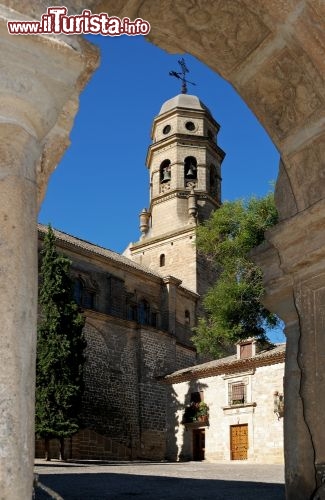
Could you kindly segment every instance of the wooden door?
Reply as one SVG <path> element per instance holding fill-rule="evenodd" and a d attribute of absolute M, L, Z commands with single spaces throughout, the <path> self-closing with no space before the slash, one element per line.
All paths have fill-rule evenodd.
<path fill-rule="evenodd" d="M 231 460 L 247 460 L 248 440 L 248 424 L 242 424 L 240 425 L 236 425 L 230 426 L 230 440 L 231 456 Z"/>
<path fill-rule="evenodd" d="M 205 459 L 205 430 L 203 429 L 193 429 L 193 460 L 196 461 L 200 461 Z"/>

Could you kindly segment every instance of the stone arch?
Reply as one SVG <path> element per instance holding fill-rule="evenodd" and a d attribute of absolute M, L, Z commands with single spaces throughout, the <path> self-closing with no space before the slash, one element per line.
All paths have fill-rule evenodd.
<path fill-rule="evenodd" d="M 191 53 L 231 83 L 265 128 L 281 155 L 281 159 L 275 195 L 281 224 L 266 235 L 267 243 L 254 256 L 263 269 L 266 291 L 265 304 L 286 322 L 287 352 L 285 387 L 286 395 L 285 444 L 287 498 L 301 499 L 310 497 L 317 486 L 321 487 L 322 467 L 315 464 L 325 464 L 325 457 L 315 443 L 321 443 L 322 425 L 314 409 L 313 400 L 320 400 L 322 381 L 315 379 L 314 372 L 321 362 L 313 353 L 309 331 L 322 331 L 322 320 L 316 313 L 310 321 L 310 308 L 317 291 L 324 309 L 325 299 L 320 292 L 325 286 L 325 277 L 314 279 L 321 269 L 325 267 L 325 243 L 321 228 L 325 210 L 325 192 L 324 171 L 322 158 L 325 154 L 325 92 L 324 77 L 325 69 L 324 6 L 318 1 L 299 1 L 291 4 L 275 1 L 262 0 L 254 3 L 244 0 L 205 2 L 201 0 L 185 0 L 157 2 L 134 0 L 132 5 L 134 17 L 141 17 L 151 23 L 150 41 L 171 53 Z M 119 16 L 130 15 L 130 1 L 125 11 L 121 0 L 114 13 Z M 112 6 L 110 1 L 104 0 L 100 6 L 109 12 Z M 325 408 L 325 395 L 319 407 Z"/>
<path fill-rule="evenodd" d="M 171 161 L 168 159 L 166 159 L 162 161 L 159 168 L 159 179 L 160 183 L 169 182 L 171 178 Z"/>
<path fill-rule="evenodd" d="M 325 152 L 324 120 L 325 116 L 324 69 L 324 26 L 321 20 L 325 18 L 324 7 L 318 2 L 296 2 L 291 8 L 279 1 L 271 2 L 264 0 L 254 4 L 245 0 L 232 0 L 228 2 L 179 1 L 147 2 L 133 2 L 134 14 L 149 21 L 152 29 L 148 37 L 153 43 L 170 52 L 191 53 L 231 83 L 263 125 L 281 154 L 280 170 L 276 188 L 276 202 L 282 224 L 267 234 L 267 244 L 254 256 L 263 268 L 267 294 L 265 300 L 266 305 L 286 321 L 287 353 L 285 388 L 287 396 L 285 430 L 286 484 L 287 498 L 302 499 L 311 496 L 316 487 L 316 479 L 321 489 L 322 467 L 315 464 L 325 462 L 319 447 L 314 444 L 321 441 L 321 424 L 315 411 L 309 391 L 313 392 L 315 400 L 319 400 L 322 386 L 321 379 L 315 381 L 314 372 L 321 360 L 313 356 L 309 330 L 315 331 L 317 324 L 322 323 L 320 317 L 314 317 L 312 325 L 308 317 L 308 308 L 313 300 L 315 289 L 320 290 L 325 286 L 325 276 L 316 283 L 313 279 L 318 268 L 325 266 L 325 242 L 319 225 L 325 212 L 325 191 L 324 174 L 321 159 Z M 317 252 L 312 262 L 298 249 L 309 230 L 309 240 L 315 238 L 318 243 L 308 245 L 307 253 Z M 300 301 L 302 283 L 308 281 L 308 290 Z M 325 396 L 320 406 L 325 410 Z M 121 7 L 118 14 L 126 14 Z M 324 297 L 321 306 L 325 307 Z"/>
<path fill-rule="evenodd" d="M 160 267 L 164 267 L 166 262 L 166 257 L 164 253 L 162 254 L 160 254 L 159 261 L 159 263 Z"/>
<path fill-rule="evenodd" d="M 188 156 L 184 158 L 184 181 L 186 185 L 186 181 L 192 181 L 197 179 L 197 159 L 192 156 Z"/>
<path fill-rule="evenodd" d="M 255 3 L 244 0 L 205 2 L 201 0 L 186 0 L 155 2 L 148 0 L 114 1 L 80 0 L 77 9 L 87 8 L 122 17 L 141 17 L 151 23 L 152 29 L 148 37 L 153 43 L 170 52 L 191 53 L 231 83 L 258 118 L 279 150 L 282 158 L 276 189 L 276 200 L 282 223 L 267 235 L 267 244 L 255 255 L 264 269 L 267 294 L 265 303 L 286 321 L 288 338 L 286 376 L 286 420 L 292 416 L 291 429 L 286 426 L 287 497 L 297 500 L 311 497 L 317 482 L 320 489 L 325 460 L 322 422 L 325 406 L 325 397 L 319 389 L 324 375 L 322 368 L 315 376 L 316 366 L 321 366 L 323 348 L 319 336 L 322 329 L 322 311 L 325 306 L 324 288 L 325 246 L 322 223 L 325 211 L 325 191 L 323 158 L 325 148 L 324 119 L 325 85 L 324 29 L 325 9 L 321 2 L 310 0 L 291 2 L 261 0 Z M 33 65 L 43 65 L 45 78 L 51 79 L 51 68 L 45 64 L 53 55 L 57 68 L 73 68 L 73 76 L 66 77 L 66 86 L 52 85 L 57 98 L 48 104 L 53 112 L 51 120 L 39 113 L 47 127 L 35 126 L 26 119 L 25 103 L 37 110 L 37 101 L 31 92 L 27 93 L 25 84 L 17 85 L 17 74 L 10 72 L 2 83 L 7 94 L 12 84 L 15 106 L 3 109 L 5 119 L 1 131 L 3 152 L 12 155 L 11 170 L 18 179 L 19 165 L 27 165 L 24 172 L 35 186 L 35 171 L 28 166 L 37 164 L 38 186 L 40 198 L 45 191 L 47 178 L 68 144 L 68 137 L 76 107 L 77 96 L 96 65 L 91 49 L 80 40 L 81 46 L 43 44 L 41 37 L 26 41 L 37 55 L 42 52 L 43 58 L 33 58 Z M 6 244 L 0 256 L 9 274 L 3 276 L 4 290 L 1 313 L 10 327 L 7 331 L 12 357 L 20 360 L 18 348 L 22 331 L 27 331 L 30 338 L 35 325 L 36 266 L 32 256 L 36 250 L 31 229 L 35 223 L 35 190 L 30 192 L 21 181 L 21 190 L 30 201 L 30 214 L 22 216 L 27 207 L 13 206 L 11 185 L 4 183 L 0 195 L 7 207 L 14 207 L 9 223 L 21 229 L 13 234 L 7 222 L 3 222 Z M 17 11 L 39 20 L 49 2 L 33 3 L 13 0 L 4 3 Z M 16 263 L 26 262 L 25 279 L 21 294 L 30 300 L 17 301 L 11 270 Z M 12 484 L 19 485 L 19 493 L 15 497 L 30 497 L 31 475 L 28 471 L 19 481 L 10 476 L 4 488 L 4 494 L 10 496 Z M 10 436 L 7 446 L 20 451 L 23 440 L 23 426 L 18 433 L 16 425 L 17 440 Z M 25 393 L 25 388 L 4 393 L 8 416 L 12 411 L 12 393 Z M 13 458 L 5 470 L 20 470 L 18 458 Z M 32 358 L 19 380 L 31 378 Z M 32 409 L 32 390 L 27 393 L 28 402 L 15 406 Z M 77 12 L 72 1 L 66 0 L 70 15 Z M 9 309 L 17 309 L 16 316 L 10 316 Z M 32 463 L 22 455 L 21 464 Z M 17 316 L 26 318 L 22 324 L 16 321 Z M 15 415 L 15 421 L 24 420 L 24 416 Z M 10 40 L 10 50 L 17 41 Z M 24 72 L 17 61 L 18 72 Z M 7 266 L 8 253 L 12 266 Z M 16 451 L 7 455 L 18 457 Z M 18 105 L 21 97 L 25 106 Z M 16 128 L 12 134 L 10 127 Z"/>

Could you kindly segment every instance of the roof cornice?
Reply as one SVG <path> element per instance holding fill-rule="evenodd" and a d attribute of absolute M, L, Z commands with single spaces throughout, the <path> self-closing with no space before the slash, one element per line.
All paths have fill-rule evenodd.
<path fill-rule="evenodd" d="M 151 157 L 155 151 L 167 146 L 171 146 L 175 143 L 179 143 L 179 146 L 192 146 L 210 149 L 213 153 L 217 153 L 221 164 L 226 155 L 226 153 L 214 142 L 206 136 L 200 136 L 192 134 L 188 134 L 174 133 L 169 136 L 151 144 L 148 147 L 146 158 L 146 164 L 147 168 L 150 168 Z"/>
<path fill-rule="evenodd" d="M 219 375 L 230 374 L 234 374 L 253 369 L 265 366 L 268 366 L 285 362 L 285 349 L 281 350 L 281 351 L 265 353 L 262 355 L 257 355 L 251 358 L 230 361 L 222 363 L 222 360 L 217 360 L 221 362 L 212 367 L 210 362 L 202 365 L 194 366 L 184 370 L 167 375 L 161 380 L 164 382 L 170 384 L 183 382 L 198 379 L 207 378 Z"/>

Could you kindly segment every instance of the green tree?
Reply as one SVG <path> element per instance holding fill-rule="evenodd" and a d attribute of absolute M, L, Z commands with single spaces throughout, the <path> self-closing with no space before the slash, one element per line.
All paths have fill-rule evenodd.
<path fill-rule="evenodd" d="M 40 319 L 37 335 L 36 395 L 36 436 L 45 439 L 46 459 L 49 460 L 49 439 L 56 438 L 60 440 L 61 459 L 64 460 L 64 438 L 72 435 L 78 430 L 81 399 L 83 388 L 83 368 L 85 360 L 84 351 L 86 344 L 83 332 L 84 320 L 72 296 L 72 281 L 70 275 L 70 268 L 71 262 L 65 256 L 58 254 L 55 245 L 55 236 L 50 225 L 44 239 L 44 245 L 41 253 L 42 259 L 40 275 L 41 282 L 39 291 L 40 313 Z"/>
<path fill-rule="evenodd" d="M 197 228 L 197 244 L 200 251 L 215 262 L 218 273 L 218 278 L 215 284 L 208 292 L 202 301 L 205 312 L 205 317 L 200 318 L 194 335 L 193 340 L 199 352 L 211 354 L 215 357 L 220 357 L 237 341 L 252 336 L 256 337 L 262 341 L 267 339 L 266 330 L 278 325 L 278 318 L 263 307 L 261 299 L 264 292 L 261 269 L 250 260 L 248 252 L 264 241 L 264 231 L 273 226 L 278 220 L 273 194 L 269 194 L 263 198 L 252 198 L 247 201 L 241 200 L 226 202 L 219 209 L 215 211 L 207 222 Z"/>

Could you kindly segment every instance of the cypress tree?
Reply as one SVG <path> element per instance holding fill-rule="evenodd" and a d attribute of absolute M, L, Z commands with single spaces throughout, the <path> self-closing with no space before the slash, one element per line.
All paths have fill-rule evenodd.
<path fill-rule="evenodd" d="M 37 437 L 45 439 L 46 460 L 50 460 L 49 451 L 49 439 L 56 438 L 60 440 L 60 458 L 64 461 L 64 438 L 73 435 L 79 428 L 79 420 L 81 401 L 83 390 L 83 368 L 85 360 L 84 350 L 87 345 L 83 333 L 84 319 L 76 303 L 73 299 L 73 284 L 70 274 L 71 261 L 66 257 L 58 253 L 55 247 L 55 235 L 50 225 L 43 241 L 39 296 L 40 308 L 40 318 L 37 335 L 36 392 L 36 419 L 35 428 Z"/>

